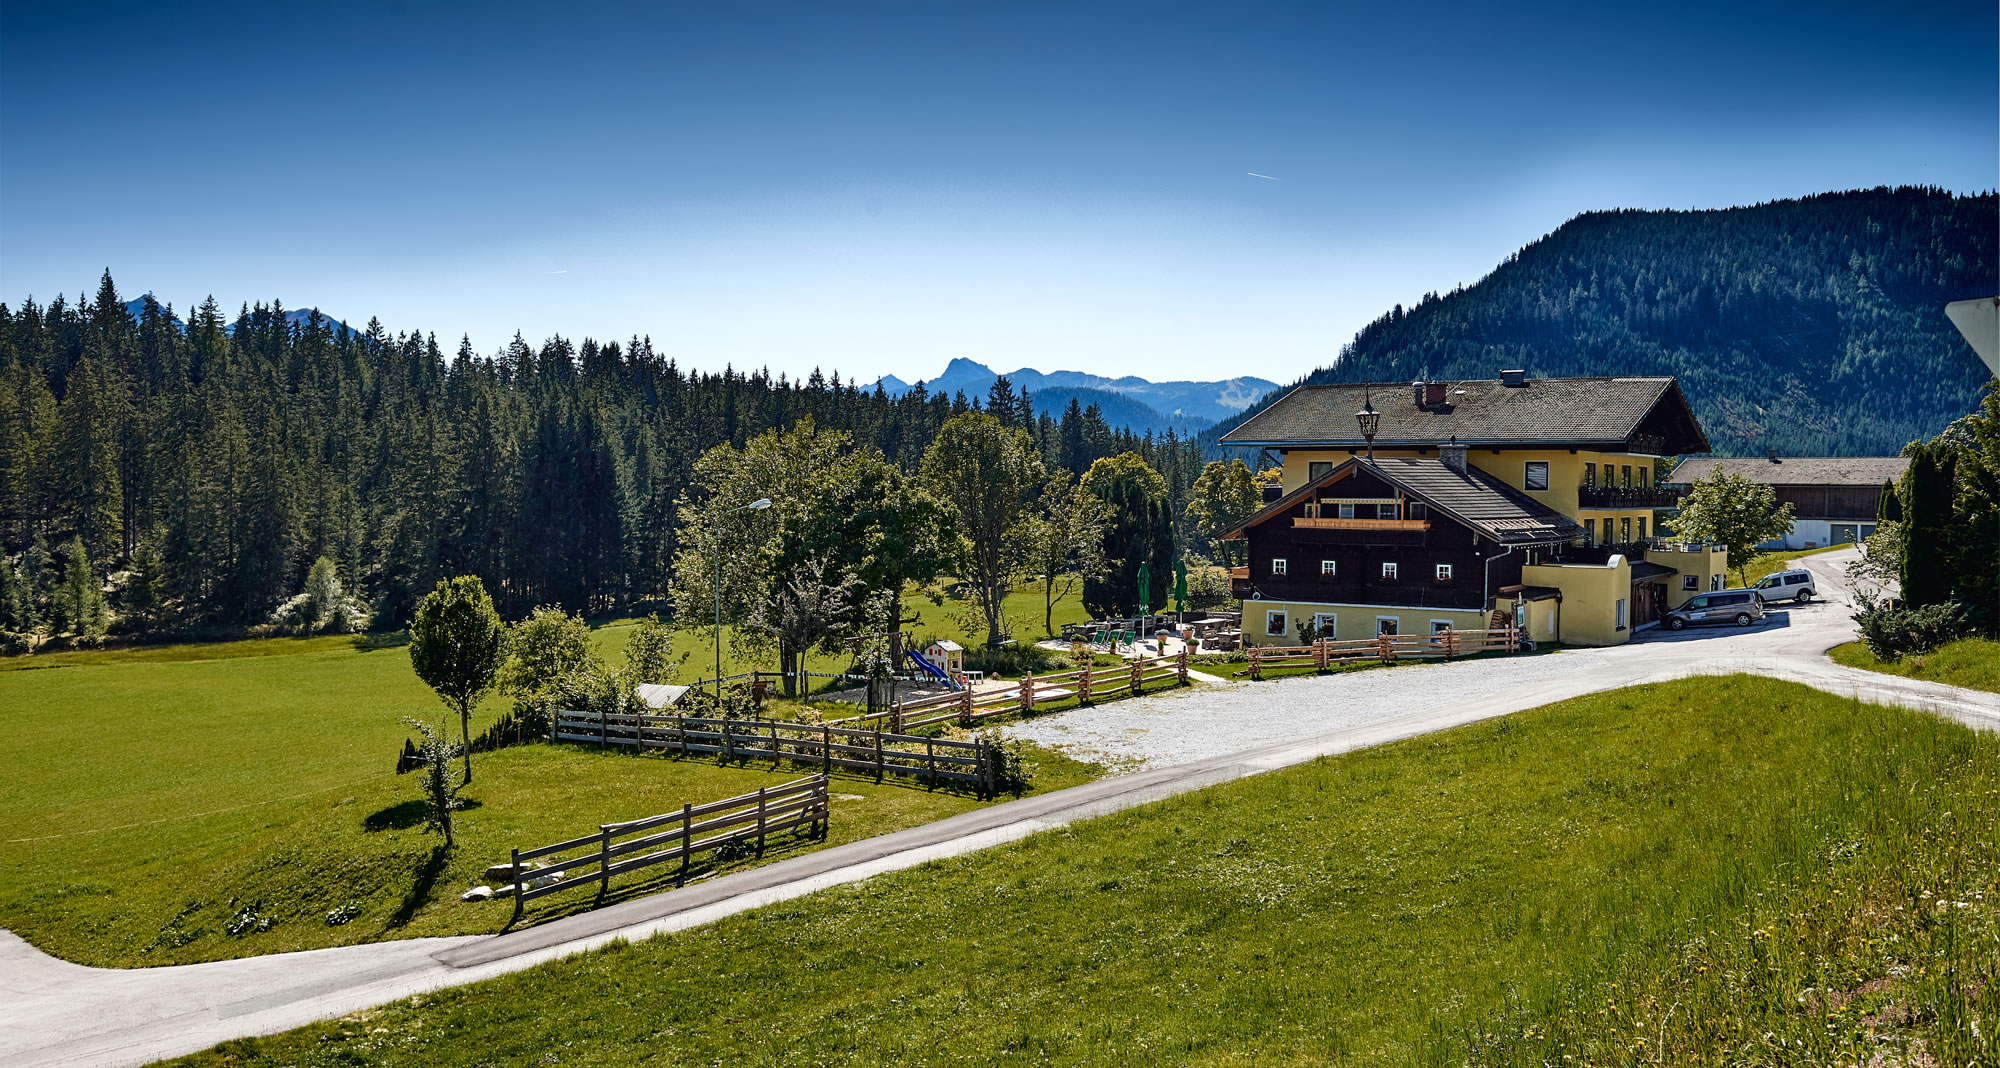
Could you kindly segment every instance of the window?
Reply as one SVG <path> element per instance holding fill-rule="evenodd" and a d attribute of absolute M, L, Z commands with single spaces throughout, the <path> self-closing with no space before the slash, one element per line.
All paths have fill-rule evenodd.
<path fill-rule="evenodd" d="M 1424 520 L 1428 518 L 1427 504 L 1412 501 L 1407 504 L 1405 518 L 1412 520 Z"/>
<path fill-rule="evenodd" d="M 1683 591 L 1695 591 L 1699 589 L 1699 577 L 1692 574 L 1686 574 L 1682 576 L 1682 585 L 1681 587 Z"/>
<path fill-rule="evenodd" d="M 1642 516 L 1635 519 L 1636 527 L 1636 532 L 1638 540 L 1643 541 L 1646 539 L 1646 518 Z"/>
<path fill-rule="evenodd" d="M 1596 531 L 1596 519 L 1585 519 L 1582 524 L 1585 534 L 1585 542 L 1588 546 L 1597 544 Z"/>
<path fill-rule="evenodd" d="M 1710 590 L 1721 590 L 1724 576 L 1720 574 L 1711 576 Z"/>
<path fill-rule="evenodd" d="M 1273 558 L 1271 561 L 1271 574 L 1275 576 L 1285 576 L 1287 573 L 1287 562 L 1286 558 Z"/>
<path fill-rule="evenodd" d="M 1338 505 L 1338 517 L 1344 519 L 1350 519 L 1355 518 L 1355 505 L 1352 503 L 1342 503 Z"/>
<path fill-rule="evenodd" d="M 1632 467 L 1629 465 L 1621 465 L 1622 487 L 1628 489 L 1632 487 Z"/>
<path fill-rule="evenodd" d="M 1385 580 L 1396 580 L 1398 577 L 1398 564 L 1394 562 L 1384 562 L 1381 566 L 1381 577 Z"/>
<path fill-rule="evenodd" d="M 1266 636 L 1283 636 L 1287 629 L 1287 614 L 1281 610 L 1266 611 Z"/>
<path fill-rule="evenodd" d="M 1527 490 L 1546 491 L 1549 487 L 1549 464 L 1544 461 L 1534 461 L 1525 463 L 1524 485 Z"/>
<path fill-rule="evenodd" d="M 1398 617 L 1376 617 L 1378 635 L 1394 636 L 1398 634 Z"/>
<path fill-rule="evenodd" d="M 1595 478 L 1596 466 L 1594 462 L 1585 462 L 1583 466 L 1582 485 L 1586 488 L 1594 488 L 1596 483 Z"/>
<path fill-rule="evenodd" d="M 1327 559 L 1320 561 L 1320 575 L 1323 577 L 1334 577 L 1337 572 L 1336 560 Z"/>
<path fill-rule="evenodd" d="M 1619 598 L 1616 602 L 1616 630 L 1623 630 L 1627 628 L 1627 600 Z"/>
<path fill-rule="evenodd" d="M 1332 471 L 1334 465 L 1329 461 L 1313 461 L 1308 463 L 1308 482 L 1315 482 Z"/>
<path fill-rule="evenodd" d="M 1649 467 L 1642 465 L 1638 467 L 1638 483 L 1640 488 L 1646 488 L 1648 484 L 1649 472 Z"/>
<path fill-rule="evenodd" d="M 1331 613 L 1319 613 L 1314 615 L 1314 624 L 1320 638 L 1324 640 L 1337 640 L 1337 614 Z"/>
<path fill-rule="evenodd" d="M 1430 634 L 1434 636 L 1441 635 L 1452 630 L 1453 626 L 1451 620 L 1442 620 L 1434 619 L 1429 621 L 1429 626 Z"/>
<path fill-rule="evenodd" d="M 1435 578 L 1439 581 L 1450 581 L 1453 576 L 1453 566 L 1448 563 L 1440 563 L 1435 566 Z"/>
<path fill-rule="evenodd" d="M 1693 609 L 1700 609 L 1708 607 L 1710 598 L 1706 595 L 1701 595 L 1689 600 L 1683 607 Z"/>
<path fill-rule="evenodd" d="M 1630 543 L 1632 539 L 1632 521 L 1630 517 L 1624 517 L 1620 519 L 1620 543 Z"/>

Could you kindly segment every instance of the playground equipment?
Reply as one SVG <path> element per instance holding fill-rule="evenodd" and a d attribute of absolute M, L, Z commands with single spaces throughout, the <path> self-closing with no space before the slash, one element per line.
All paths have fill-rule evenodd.
<path fill-rule="evenodd" d="M 922 654 L 913 649 L 906 650 L 907 657 L 922 671 L 953 690 L 960 690 L 964 688 L 963 648 L 956 643 L 949 640 L 934 641 Z"/>

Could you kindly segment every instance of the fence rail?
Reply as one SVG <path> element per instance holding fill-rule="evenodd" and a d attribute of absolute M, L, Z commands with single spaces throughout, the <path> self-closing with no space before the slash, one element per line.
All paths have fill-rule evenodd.
<path fill-rule="evenodd" d="M 823 773 L 737 797 L 698 805 L 684 804 L 681 810 L 634 820 L 600 825 L 597 833 L 538 847 L 512 850 L 511 873 L 515 910 L 510 925 L 520 919 L 525 901 L 595 883 L 601 896 L 608 891 L 611 876 L 678 861 L 684 879 L 693 856 L 718 850 L 732 844 L 754 842 L 761 853 L 767 835 L 810 825 L 823 829 L 829 814 L 828 779 Z M 526 863 L 552 857 L 559 858 L 531 870 Z M 595 865 L 594 870 L 572 875 L 574 869 Z"/>
<path fill-rule="evenodd" d="M 1116 666 L 1092 667 L 1044 675 L 1026 675 L 1016 684 L 976 691 L 970 689 L 928 697 L 898 701 L 894 708 L 831 721 L 842 724 L 870 723 L 893 732 L 907 732 L 948 723 L 969 726 L 985 720 L 1035 711 L 1036 705 L 1075 697 L 1083 704 L 1123 694 L 1137 694 L 1166 681 L 1175 686 L 1187 684 L 1188 658 L 1185 649 L 1177 656 L 1147 658 Z"/>
<path fill-rule="evenodd" d="M 878 779 L 890 774 L 971 785 L 984 798 L 998 793 L 997 762 L 986 742 L 935 738 L 867 728 L 758 719 L 705 718 L 666 714 L 600 713 L 589 711 L 558 711 L 551 737 L 557 741 L 719 754 L 727 758 L 818 763 L 826 774 L 836 767 L 874 773 Z"/>
<path fill-rule="evenodd" d="M 1404 658 L 1452 658 L 1458 656 L 1516 649 L 1519 639 L 1518 627 L 1485 630 L 1449 630 L 1429 635 L 1379 635 L 1372 639 L 1324 640 L 1303 646 L 1286 647 L 1252 646 L 1247 650 L 1249 678 L 1260 679 L 1265 670 L 1309 666 L 1323 672 L 1334 665 L 1370 660 L 1389 662 Z"/>

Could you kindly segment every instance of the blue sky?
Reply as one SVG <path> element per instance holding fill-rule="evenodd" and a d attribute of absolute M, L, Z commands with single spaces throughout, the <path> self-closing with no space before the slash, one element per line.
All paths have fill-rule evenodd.
<path fill-rule="evenodd" d="M 1581 211 L 1616 207 L 1715 207 L 1880 183 L 1992 189 L 2000 147 L 1995 5 L 1982 1 L 1947 5 L 1464 5 L 664 5 L 589 9 L 396 3 L 334 7 L 8 4 L 0 14 L 0 300 L 88 291 L 107 265 L 129 297 L 150 290 L 181 309 L 212 293 L 227 307 L 274 299 L 494 350 L 519 331 L 529 338 L 648 335 L 685 364 L 931 377 L 951 358 L 1162 379 L 1253 374 L 1283 382 L 1330 361 L 1355 330 L 1393 304 L 1476 280 L 1503 257 Z"/>

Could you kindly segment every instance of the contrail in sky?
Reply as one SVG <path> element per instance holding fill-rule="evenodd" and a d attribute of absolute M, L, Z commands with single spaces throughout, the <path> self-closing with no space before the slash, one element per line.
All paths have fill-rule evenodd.
<path fill-rule="evenodd" d="M 1275 177 L 1255 172 L 1245 172 L 1249 176 L 1256 177 L 1276 181 L 1280 180 Z"/>

